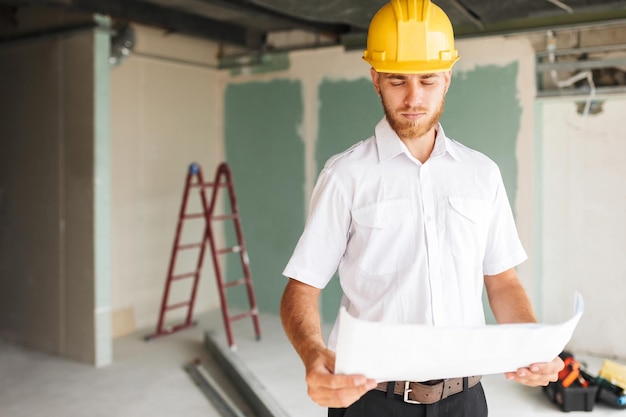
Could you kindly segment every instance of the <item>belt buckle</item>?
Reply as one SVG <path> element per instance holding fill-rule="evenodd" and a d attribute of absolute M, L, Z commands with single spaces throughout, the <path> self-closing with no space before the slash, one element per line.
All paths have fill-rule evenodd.
<path fill-rule="evenodd" d="M 409 394 L 412 390 L 410 387 L 410 381 L 405 381 L 405 386 L 404 390 L 403 397 L 404 402 L 412 404 L 422 404 L 421 402 L 410 399 L 409 398 L 408 396 Z"/>

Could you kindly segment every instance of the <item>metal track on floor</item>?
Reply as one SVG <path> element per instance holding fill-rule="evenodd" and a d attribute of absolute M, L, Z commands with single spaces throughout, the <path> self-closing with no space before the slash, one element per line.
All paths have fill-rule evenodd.
<path fill-rule="evenodd" d="M 230 397 L 222 389 L 219 384 L 211 375 L 202 364 L 198 358 L 185 365 L 185 369 L 194 381 L 200 388 L 221 415 L 225 417 L 246 417 L 245 415 Z"/>
<path fill-rule="evenodd" d="M 204 341 L 206 349 L 229 380 L 232 385 L 246 402 L 255 417 L 290 417 L 280 406 L 276 400 L 258 380 L 244 364 L 234 351 L 224 346 L 215 339 L 213 334 L 207 331 L 204 335 Z"/>
<path fill-rule="evenodd" d="M 196 384 L 213 405 L 218 413 L 224 417 L 289 417 L 267 390 L 245 366 L 234 350 L 228 348 L 216 340 L 211 332 L 204 332 L 204 344 L 209 354 L 208 362 L 205 367 L 200 359 L 194 359 L 184 367 Z"/>

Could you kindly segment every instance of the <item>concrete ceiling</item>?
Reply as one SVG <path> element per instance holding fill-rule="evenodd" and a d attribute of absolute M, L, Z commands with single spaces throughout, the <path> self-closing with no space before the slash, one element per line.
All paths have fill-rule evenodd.
<path fill-rule="evenodd" d="M 104 14 L 116 19 L 154 25 L 170 31 L 209 39 L 252 52 L 277 48 L 269 40 L 271 35 L 280 32 L 299 31 L 312 35 L 306 43 L 297 46 L 302 47 L 335 44 L 351 48 L 360 48 L 364 46 L 366 29 L 372 16 L 388 0 L 109 0 L 0 0 L 0 5 L 5 11 L 12 8 L 37 5 L 69 9 L 75 11 Z M 454 26 L 457 37 L 467 37 L 551 29 L 626 20 L 626 0 L 437 0 L 437 4 L 448 14 Z"/>

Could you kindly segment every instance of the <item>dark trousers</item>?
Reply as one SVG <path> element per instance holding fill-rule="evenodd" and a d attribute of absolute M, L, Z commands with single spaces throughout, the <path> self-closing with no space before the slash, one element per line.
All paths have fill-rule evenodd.
<path fill-rule="evenodd" d="M 433 404 L 428 405 L 404 403 L 401 396 L 375 390 L 370 391 L 348 408 L 329 408 L 328 417 L 487 417 L 488 413 L 486 400 L 481 382 L 473 387 Z"/>

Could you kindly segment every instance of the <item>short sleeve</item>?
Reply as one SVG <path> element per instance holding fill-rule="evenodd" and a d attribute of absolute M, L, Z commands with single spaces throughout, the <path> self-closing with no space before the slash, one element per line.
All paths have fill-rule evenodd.
<path fill-rule="evenodd" d="M 318 288 L 324 288 L 336 271 L 345 252 L 351 219 L 348 201 L 338 180 L 331 169 L 324 169 L 319 176 L 312 194 L 307 218 L 304 230 L 288 263 L 283 272 L 284 276 L 292 278 Z"/>

